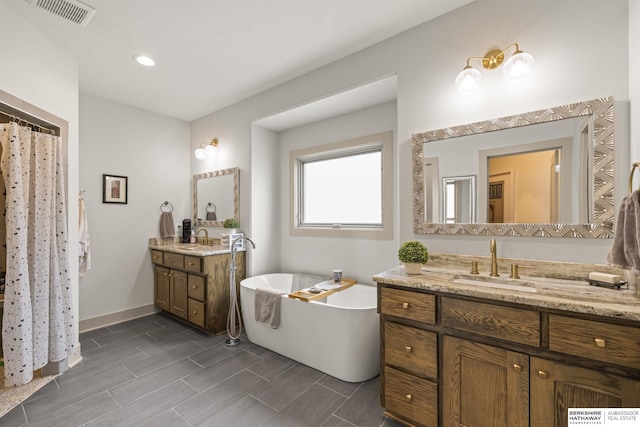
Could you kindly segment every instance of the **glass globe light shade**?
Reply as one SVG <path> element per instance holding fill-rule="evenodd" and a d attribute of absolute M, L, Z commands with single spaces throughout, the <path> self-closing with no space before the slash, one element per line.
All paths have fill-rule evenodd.
<path fill-rule="evenodd" d="M 217 152 L 217 147 L 213 145 L 207 145 L 204 149 L 205 155 L 206 157 L 210 157 L 214 156 Z"/>
<path fill-rule="evenodd" d="M 200 147 L 196 149 L 194 154 L 197 159 L 202 160 L 206 159 L 207 156 L 206 155 L 205 150 L 201 147 Z"/>
<path fill-rule="evenodd" d="M 133 58 L 140 64 L 149 67 L 155 66 L 155 62 L 152 58 L 145 55 L 137 55 Z"/>
<path fill-rule="evenodd" d="M 507 80 L 518 79 L 525 77 L 530 74 L 532 68 L 535 62 L 533 56 L 527 53 L 518 50 L 511 57 L 507 59 L 503 65 L 503 72 L 504 76 Z"/>
<path fill-rule="evenodd" d="M 455 81 L 455 85 L 459 93 L 460 92 L 464 92 L 472 90 L 478 86 L 481 78 L 481 73 L 476 69 L 468 65 L 458 74 Z"/>

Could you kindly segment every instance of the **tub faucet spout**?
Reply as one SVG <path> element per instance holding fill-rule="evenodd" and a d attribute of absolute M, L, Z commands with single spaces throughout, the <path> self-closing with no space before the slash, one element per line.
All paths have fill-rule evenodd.
<path fill-rule="evenodd" d="M 236 244 L 239 241 L 243 240 L 247 241 L 251 244 L 253 249 L 255 249 L 255 244 L 250 238 L 246 237 L 240 237 L 236 239 L 235 238 L 231 244 L 231 250 L 232 268 L 235 268 L 235 261 L 237 249 Z"/>
<path fill-rule="evenodd" d="M 499 275 L 498 271 L 497 256 L 497 249 L 496 240 L 492 238 L 490 243 L 491 261 L 491 271 L 490 276 L 493 277 L 498 277 Z"/>

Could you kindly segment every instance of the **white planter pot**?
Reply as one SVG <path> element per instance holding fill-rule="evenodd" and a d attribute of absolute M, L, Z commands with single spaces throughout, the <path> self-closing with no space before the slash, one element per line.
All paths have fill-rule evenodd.
<path fill-rule="evenodd" d="M 421 270 L 422 264 L 418 263 L 404 263 L 405 272 L 408 274 L 420 274 Z"/>

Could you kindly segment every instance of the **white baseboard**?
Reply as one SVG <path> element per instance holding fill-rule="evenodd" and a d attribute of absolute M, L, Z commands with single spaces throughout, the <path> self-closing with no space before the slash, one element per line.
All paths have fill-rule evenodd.
<path fill-rule="evenodd" d="M 114 313 L 82 320 L 79 323 L 79 332 L 81 333 L 86 332 L 103 327 L 146 316 L 158 312 L 154 304 L 150 304 Z"/>
<path fill-rule="evenodd" d="M 74 354 L 68 357 L 68 364 L 69 368 L 72 368 L 82 361 L 81 348 L 81 344 L 82 343 L 78 342 L 75 347 L 75 351 Z"/>

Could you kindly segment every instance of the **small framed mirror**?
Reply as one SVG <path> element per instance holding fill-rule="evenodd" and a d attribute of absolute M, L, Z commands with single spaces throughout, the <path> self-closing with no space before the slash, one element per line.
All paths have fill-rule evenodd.
<path fill-rule="evenodd" d="M 193 175 L 192 185 L 193 207 L 192 215 L 195 226 L 216 227 L 222 227 L 225 219 L 230 218 L 240 219 L 239 204 L 239 168 L 238 167 L 214 171 Z"/>
<path fill-rule="evenodd" d="M 442 180 L 442 208 L 443 210 L 442 217 L 445 223 L 472 223 L 476 221 L 476 213 L 477 209 L 476 198 L 476 178 L 474 174 L 469 176 L 445 177 Z"/>

